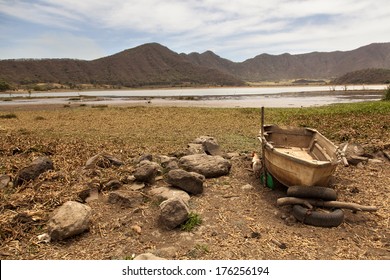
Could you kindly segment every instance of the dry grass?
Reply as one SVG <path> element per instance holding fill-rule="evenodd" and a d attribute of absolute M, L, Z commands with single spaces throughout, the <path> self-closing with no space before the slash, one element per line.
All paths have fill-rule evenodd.
<path fill-rule="evenodd" d="M 56 170 L 47 172 L 34 181 L 16 188 L 7 187 L 1 190 L 0 238 L 2 245 L 0 252 L 4 258 L 29 259 L 81 259 L 126 258 L 128 246 L 137 254 L 151 248 L 158 248 L 163 245 L 144 233 L 135 237 L 112 223 L 122 221 L 126 215 L 105 205 L 95 205 L 99 211 L 94 217 L 91 230 L 85 237 L 78 237 L 71 241 L 47 246 L 36 242 L 36 236 L 44 232 L 46 222 L 52 210 L 68 200 L 76 200 L 78 192 L 89 186 L 103 183 L 113 178 L 123 179 L 132 174 L 134 158 L 146 153 L 157 154 L 169 154 L 183 150 L 190 141 L 201 135 L 210 135 L 217 138 L 223 150 L 227 152 L 239 152 L 245 155 L 258 148 L 257 136 L 260 125 L 260 109 L 248 109 L 171 108 L 167 107 L 106 107 L 102 108 L 80 107 L 59 109 L 23 110 L 5 113 L 17 116 L 12 118 L 3 118 L 0 123 L 0 174 L 7 174 L 14 177 L 19 169 L 39 155 L 51 156 Z M 382 209 L 366 221 L 360 216 L 349 215 L 343 228 L 309 230 L 303 225 L 288 227 L 275 218 L 275 199 L 283 194 L 282 190 L 253 189 L 248 197 L 242 194 L 241 186 L 249 183 L 257 186 L 258 182 L 245 170 L 247 163 L 244 157 L 234 164 L 231 176 L 210 180 L 203 196 L 193 198 L 192 208 L 202 219 L 202 226 L 198 230 L 205 244 L 189 243 L 178 253 L 177 258 L 221 259 L 226 258 L 264 258 L 268 259 L 315 258 L 382 258 L 374 249 L 383 254 L 389 237 L 388 186 L 388 164 L 363 170 L 355 169 L 339 169 L 334 186 L 344 200 L 377 205 Z M 372 152 L 390 148 L 390 105 L 387 101 L 303 109 L 266 109 L 266 123 L 314 127 L 338 144 L 346 140 L 361 143 Z M 82 169 L 87 159 L 100 152 L 106 152 L 120 157 L 127 164 L 118 168 L 100 169 L 97 174 L 84 173 Z M 157 208 L 152 202 L 143 206 L 141 212 L 132 214 L 131 221 L 151 230 L 155 226 L 152 220 Z M 329 237 L 340 235 L 345 239 L 337 239 L 328 251 L 319 252 Z M 288 244 L 288 250 L 279 250 L 273 243 L 273 239 L 281 239 Z M 174 242 L 182 237 L 178 232 L 163 233 L 171 237 Z M 371 184 L 370 180 L 375 180 L 373 188 L 362 188 L 361 184 Z M 253 233 L 259 234 L 260 238 L 242 238 Z M 350 191 L 357 187 L 361 192 L 355 194 Z M 346 252 L 351 243 L 356 247 Z M 288 213 L 288 209 L 281 209 L 282 213 Z M 256 248 L 250 253 L 248 248 Z M 70 245 L 75 250 L 69 251 Z M 112 248 L 118 249 L 113 254 Z M 226 253 L 224 247 L 230 248 Z"/>

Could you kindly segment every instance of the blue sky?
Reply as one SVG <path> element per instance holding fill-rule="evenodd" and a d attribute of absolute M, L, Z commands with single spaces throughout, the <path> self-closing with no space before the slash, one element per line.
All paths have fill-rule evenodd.
<path fill-rule="evenodd" d="M 295 54 L 319 51 L 351 50 L 375 42 L 390 42 L 390 11 L 387 0 L 244 0 L 237 1 L 207 0 L 144 0 L 138 1 L 124 0 L 0 0 L 0 59 L 17 58 L 73 58 L 89 60 L 109 55 L 150 42 L 157 42 L 179 53 L 202 52 L 210 50 L 222 57 L 238 62 L 263 53 L 276 54 L 288 53 Z"/>

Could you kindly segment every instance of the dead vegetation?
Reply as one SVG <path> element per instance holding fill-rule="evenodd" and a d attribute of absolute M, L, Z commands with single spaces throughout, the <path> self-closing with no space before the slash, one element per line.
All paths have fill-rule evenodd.
<path fill-rule="evenodd" d="M 390 162 L 382 156 L 381 163 L 368 163 L 358 166 L 338 167 L 331 186 L 338 194 L 339 200 L 377 206 L 379 210 L 374 213 L 345 211 L 345 222 L 337 228 L 320 228 L 304 225 L 291 218 L 291 206 L 277 207 L 276 200 L 286 195 L 286 189 L 278 185 L 274 191 L 263 187 L 249 169 L 251 151 L 260 149 L 256 137 L 259 129 L 260 115 L 258 109 L 147 108 L 143 107 L 115 108 L 82 108 L 26 110 L 5 113 L 1 115 L 14 114 L 13 118 L 2 118 L 0 124 L 0 174 L 7 174 L 13 179 L 20 168 L 25 166 L 38 156 L 47 155 L 53 160 L 55 170 L 44 173 L 38 179 L 17 187 L 7 186 L 1 189 L 0 213 L 0 254 L 2 259 L 131 259 L 132 255 L 148 251 L 169 259 L 389 259 L 390 240 L 389 221 Z M 143 154 L 163 155 L 180 153 L 188 143 L 200 135 L 210 135 L 215 136 L 225 152 L 237 152 L 241 155 L 232 160 L 233 165 L 230 175 L 207 180 L 204 193 L 190 199 L 190 209 L 203 221 L 190 231 L 160 229 L 157 224 L 158 202 L 151 197 L 146 196 L 143 204 L 136 208 L 123 208 L 98 201 L 89 202 L 94 211 L 90 231 L 69 240 L 48 244 L 38 242 L 37 236 L 45 232 L 47 221 L 52 211 L 68 200 L 77 200 L 79 192 L 90 186 L 100 186 L 113 179 L 124 181 L 133 173 L 133 160 Z M 337 144 L 348 140 L 362 144 L 370 155 L 380 157 L 380 151 L 390 150 L 390 131 L 388 125 L 390 117 L 390 106 L 384 102 L 306 109 L 270 109 L 266 111 L 266 122 L 288 125 L 310 126 L 316 128 Z M 125 162 L 123 166 L 86 171 L 82 169 L 88 158 L 100 152 L 106 152 L 117 156 Z M 165 185 L 161 179 L 156 185 Z"/>

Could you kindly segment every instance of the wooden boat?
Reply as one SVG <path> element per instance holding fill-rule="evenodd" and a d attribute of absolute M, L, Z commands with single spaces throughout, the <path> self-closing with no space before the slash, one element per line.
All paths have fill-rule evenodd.
<path fill-rule="evenodd" d="M 327 186 L 331 177 L 340 161 L 338 157 L 338 147 L 315 129 L 307 128 L 284 128 L 274 125 L 263 125 L 263 137 L 259 136 L 259 140 L 263 143 L 264 162 L 266 169 L 274 178 L 287 187 L 296 185 L 301 186 Z"/>

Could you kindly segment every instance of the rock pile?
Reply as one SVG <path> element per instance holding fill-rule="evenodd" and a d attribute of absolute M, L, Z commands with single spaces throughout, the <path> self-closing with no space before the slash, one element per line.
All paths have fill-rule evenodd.
<path fill-rule="evenodd" d="M 113 155 L 106 153 L 99 153 L 86 160 L 86 164 L 82 168 L 80 175 L 98 179 L 106 168 L 126 167 L 128 161 L 129 163 L 128 170 L 132 171 L 126 177 L 111 178 L 107 180 L 93 179 L 78 195 L 77 201 L 67 201 L 52 212 L 47 223 L 47 233 L 39 236 L 44 242 L 65 240 L 88 231 L 93 220 L 93 201 L 102 201 L 115 207 L 137 209 L 148 199 L 153 198 L 159 202 L 159 214 L 156 218 L 162 230 L 171 230 L 177 228 L 189 219 L 191 212 L 189 204 L 191 196 L 203 194 L 206 178 L 213 178 L 230 174 L 231 164 L 228 156 L 224 157 L 215 138 L 207 136 L 202 136 L 189 143 L 185 154 L 175 156 L 161 155 L 155 156 L 147 154 L 125 162 Z M 39 157 L 29 165 L 21 169 L 13 181 L 15 186 L 19 186 L 35 179 L 43 173 L 49 170 L 54 170 L 54 165 L 49 157 Z M 5 174 L 0 177 L 1 186 L 6 187 L 12 179 Z M 134 225 L 130 228 L 139 234 L 142 232 L 140 227 L 133 229 Z"/>

